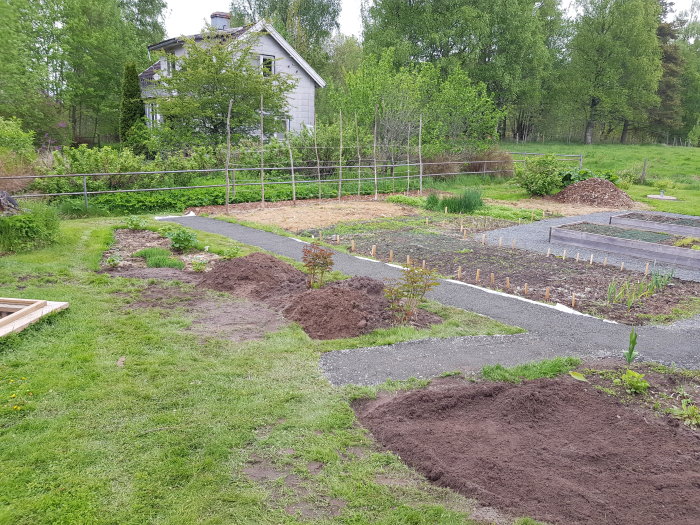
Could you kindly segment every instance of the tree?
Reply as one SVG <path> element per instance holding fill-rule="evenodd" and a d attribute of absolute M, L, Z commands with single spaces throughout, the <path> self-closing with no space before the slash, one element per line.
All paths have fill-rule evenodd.
<path fill-rule="evenodd" d="M 574 105 L 580 109 L 585 118 L 584 143 L 592 143 L 595 124 L 602 119 L 623 124 L 621 140 L 625 142 L 630 124 L 643 121 L 651 108 L 658 103 L 657 89 L 661 73 L 660 49 L 656 35 L 659 13 L 658 0 L 580 0 L 579 5 L 581 13 L 576 23 L 576 32 L 570 44 L 571 59 L 568 71 L 569 89 Z"/>
<path fill-rule="evenodd" d="M 125 64 L 122 82 L 122 88 L 120 109 L 119 132 L 120 140 L 125 141 L 128 131 L 139 121 L 145 117 L 145 107 L 141 95 L 140 85 L 137 70 L 134 63 Z"/>
<path fill-rule="evenodd" d="M 172 147 L 181 148 L 191 145 L 219 145 L 226 139 L 226 123 L 229 103 L 232 99 L 231 126 L 233 141 L 259 133 L 259 126 L 261 98 L 264 104 L 264 129 L 269 132 L 281 130 L 283 120 L 286 116 L 286 95 L 294 86 L 293 80 L 285 73 L 262 75 L 258 65 L 253 59 L 253 47 L 257 37 L 253 35 L 246 38 L 234 38 L 222 36 L 213 30 L 203 35 L 204 42 L 196 42 L 192 39 L 185 40 L 185 56 L 179 57 L 171 76 L 164 76 L 155 83 L 156 105 L 165 122 L 160 128 L 159 133 L 170 141 Z"/>

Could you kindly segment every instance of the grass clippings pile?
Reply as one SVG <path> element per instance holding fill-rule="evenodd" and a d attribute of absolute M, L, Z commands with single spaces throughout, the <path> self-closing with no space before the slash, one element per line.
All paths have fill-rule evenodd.
<path fill-rule="evenodd" d="M 360 420 L 383 446 L 390 449 L 436 484 L 451 488 L 486 505 L 492 506 L 516 515 L 525 515 L 554 524 L 625 524 L 644 523 L 686 525 L 698 523 L 700 516 L 700 441 L 695 433 L 671 419 L 659 418 L 625 406 L 588 384 L 564 377 L 556 379 L 539 379 L 521 384 L 491 383 L 466 384 L 461 380 L 444 381 L 429 388 L 358 403 L 355 408 Z"/>
<path fill-rule="evenodd" d="M 568 186 L 551 198 L 558 202 L 574 204 L 579 204 L 597 207 L 616 208 L 634 208 L 634 202 L 626 193 L 618 188 L 608 180 L 597 178 L 591 178 Z"/>
<path fill-rule="evenodd" d="M 388 302 L 383 294 L 384 283 L 370 278 L 356 278 L 329 284 L 317 289 L 308 289 L 307 275 L 288 264 L 272 256 L 260 253 L 255 253 L 247 256 L 218 262 L 201 280 L 201 285 L 212 289 L 231 293 L 264 303 L 280 311 L 287 319 L 299 323 L 309 336 L 315 339 L 331 339 L 355 337 L 380 328 L 389 328 L 394 323 Z M 438 316 L 421 310 L 413 325 L 417 327 L 425 327 L 443 320 Z"/>

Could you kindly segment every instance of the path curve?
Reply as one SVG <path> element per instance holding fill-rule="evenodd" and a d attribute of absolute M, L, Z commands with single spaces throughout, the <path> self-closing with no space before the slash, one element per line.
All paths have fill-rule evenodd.
<path fill-rule="evenodd" d="M 449 280 L 441 280 L 441 284 L 429 293 L 429 298 L 444 304 L 475 312 L 508 324 L 524 328 L 528 333 L 508 336 L 473 336 L 412 341 L 387 346 L 336 351 L 323 354 L 320 361 L 322 370 L 333 384 L 379 384 L 389 379 L 402 380 L 412 377 L 427 378 L 458 370 L 479 370 L 483 365 L 499 363 L 508 366 L 556 356 L 599 357 L 621 354 L 627 347 L 630 327 L 579 314 L 566 312 L 538 303 Z M 639 327 L 638 350 L 643 358 L 689 368 L 700 368 L 700 326 L 699 317 L 667 327 Z M 197 230 L 222 235 L 243 243 L 298 260 L 302 258 L 303 241 L 236 224 L 204 217 L 185 216 L 162 218 Z M 352 276 L 365 276 L 385 280 L 399 277 L 401 270 L 398 266 L 337 252 L 334 256 L 335 269 Z"/>

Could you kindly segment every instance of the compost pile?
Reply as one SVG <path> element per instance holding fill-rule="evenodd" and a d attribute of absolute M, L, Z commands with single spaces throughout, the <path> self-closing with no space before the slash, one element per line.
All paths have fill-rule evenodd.
<path fill-rule="evenodd" d="M 281 312 L 286 319 L 299 323 L 309 336 L 315 339 L 330 339 L 355 337 L 379 328 L 387 328 L 393 324 L 393 317 L 383 293 L 384 285 L 381 281 L 365 277 L 355 277 L 348 280 L 330 283 L 319 289 L 308 289 L 306 274 L 272 256 L 260 253 L 255 253 L 247 256 L 217 262 L 212 269 L 203 276 L 200 285 L 216 290 L 230 293 L 264 303 Z M 412 324 L 418 328 L 441 322 L 441 317 L 420 309 Z"/>
<path fill-rule="evenodd" d="M 564 203 L 585 205 L 597 207 L 624 208 L 632 208 L 635 202 L 623 191 L 618 188 L 611 182 L 607 180 L 598 178 L 591 178 L 568 186 L 551 198 L 556 201 Z"/>
<path fill-rule="evenodd" d="M 430 481 L 478 500 L 481 504 L 555 524 L 624 524 L 643 523 L 686 525 L 698 523 L 700 503 L 700 448 L 698 438 L 691 429 L 679 428 L 679 423 L 661 418 L 647 417 L 588 385 L 565 377 L 530 381 L 521 385 L 498 383 L 468 384 L 464 381 L 448 380 L 425 389 L 385 396 L 357 403 L 355 409 L 359 419 L 382 445 L 399 455 L 403 461 L 422 472 Z"/>

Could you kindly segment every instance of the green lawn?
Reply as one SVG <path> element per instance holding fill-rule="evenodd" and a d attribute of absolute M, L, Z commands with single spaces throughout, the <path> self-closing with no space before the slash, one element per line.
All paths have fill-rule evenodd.
<path fill-rule="evenodd" d="M 375 450 L 365 432 L 357 426 L 349 402 L 359 389 L 331 387 L 317 367 L 321 351 L 401 338 L 396 332 L 337 342 L 314 342 L 294 324 L 257 342 L 241 343 L 212 339 L 205 341 L 183 331 L 192 321 L 178 309 L 126 309 L 128 299 L 146 286 L 145 281 L 117 278 L 94 273 L 118 219 L 94 219 L 63 222 L 60 244 L 32 253 L 0 258 L 0 295 L 70 301 L 70 309 L 0 342 L 0 523 L 27 524 L 54 523 L 188 523 L 255 524 L 300 523 L 284 508 L 302 502 L 320 508 L 319 522 L 404 524 L 467 523 L 471 503 L 450 491 L 431 486 L 419 478 L 393 455 Z M 283 480 L 256 483 L 243 472 L 248 460 L 256 455 L 297 480 L 289 486 Z M 475 315 L 460 320 L 471 333 L 512 333 L 516 330 Z M 324 519 L 323 508 L 332 498 L 346 502 L 337 519 Z M 205 240 L 211 247 L 224 248 L 234 242 L 209 234 Z M 379 475 L 398 480 L 394 487 L 376 481 Z M 309 461 L 324 464 L 319 474 L 309 472 Z M 127 356 L 124 367 L 115 365 L 120 356 Z M 393 388 L 420 384 L 411 381 Z"/>
<path fill-rule="evenodd" d="M 669 178 L 674 180 L 690 182 L 693 176 L 697 182 L 700 175 L 700 148 L 672 147 L 661 145 L 638 145 L 596 144 L 592 145 L 557 143 L 530 143 L 524 144 L 502 143 L 501 148 L 508 151 L 519 152 L 574 154 L 584 154 L 583 168 L 617 171 L 624 170 L 632 170 L 636 173 L 641 173 L 644 161 L 647 158 L 647 175 L 651 178 Z"/>

